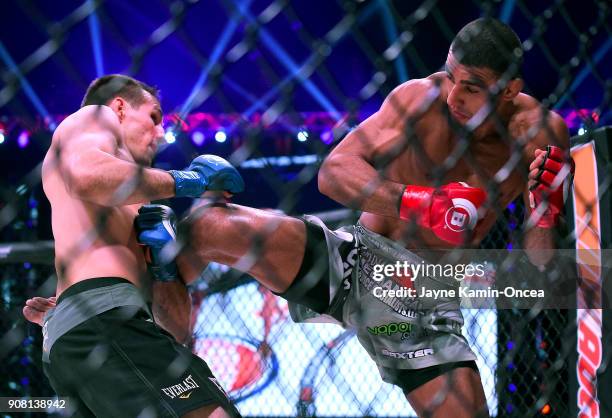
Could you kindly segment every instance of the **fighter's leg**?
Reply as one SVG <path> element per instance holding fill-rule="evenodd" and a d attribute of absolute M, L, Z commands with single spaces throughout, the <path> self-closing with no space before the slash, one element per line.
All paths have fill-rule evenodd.
<path fill-rule="evenodd" d="M 304 256 L 306 243 L 306 226 L 302 220 L 273 212 L 230 204 L 225 205 L 201 206 L 193 210 L 181 223 L 179 230 L 187 244 L 177 261 L 182 275 L 188 282 L 200 273 L 205 264 L 212 261 L 227 265 L 248 273 L 274 292 L 281 293 L 288 289 L 299 271 Z"/>
<path fill-rule="evenodd" d="M 459 418 L 489 417 L 485 396 L 479 374 L 470 367 L 461 367 L 449 371 L 429 381 L 405 395 L 419 417 L 433 418 L 453 416 Z"/>

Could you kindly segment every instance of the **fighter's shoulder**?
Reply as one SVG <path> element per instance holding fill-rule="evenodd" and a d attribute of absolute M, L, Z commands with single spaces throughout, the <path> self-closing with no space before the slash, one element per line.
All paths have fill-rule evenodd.
<path fill-rule="evenodd" d="M 89 105 L 81 108 L 64 119 L 57 128 L 54 133 L 53 138 L 54 143 L 64 142 L 73 140 L 83 134 L 102 132 L 110 133 L 109 137 L 117 137 L 119 134 L 119 122 L 117 117 L 110 107 L 106 106 Z"/>
<path fill-rule="evenodd" d="M 401 100 L 406 102 L 424 98 L 425 95 L 437 92 L 438 87 L 435 79 L 430 77 L 426 78 L 414 79 L 407 81 L 394 88 L 388 97 L 396 97 Z"/>
<path fill-rule="evenodd" d="M 87 131 L 100 129 L 117 130 L 119 127 L 119 121 L 115 113 L 110 107 L 102 105 L 89 105 L 81 108 L 66 118 L 66 120 L 62 122 L 63 125 L 65 122 L 68 128 L 77 126 L 79 130 Z"/>
<path fill-rule="evenodd" d="M 519 98 L 518 109 L 511 119 L 509 125 L 509 130 L 513 137 L 527 142 L 527 144 L 537 147 L 542 147 L 548 145 L 553 145 L 566 147 L 568 141 L 567 126 L 564 120 L 560 115 L 553 111 L 543 108 L 541 103 L 534 98 L 525 94 L 521 94 Z"/>
<path fill-rule="evenodd" d="M 413 114 L 420 111 L 425 111 L 430 107 L 431 103 L 437 99 L 439 94 L 439 85 L 434 78 L 429 77 L 421 79 L 412 79 L 401 84 L 392 90 L 385 100 L 386 105 L 396 109 L 401 109 L 403 114 Z"/>

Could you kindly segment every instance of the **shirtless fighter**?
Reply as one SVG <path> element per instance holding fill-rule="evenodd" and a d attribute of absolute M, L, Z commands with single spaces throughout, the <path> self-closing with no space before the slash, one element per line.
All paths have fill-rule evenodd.
<path fill-rule="evenodd" d="M 360 342 L 375 361 L 384 380 L 400 386 L 420 417 L 460 417 L 489 416 L 474 354 L 460 331 L 464 320 L 458 307 L 413 311 L 403 298 L 376 297 L 371 290 L 374 284 L 371 273 L 374 263 L 419 262 L 418 249 L 446 249 L 476 246 L 495 222 L 493 207 L 502 208 L 522 194 L 527 204 L 530 221 L 525 241 L 525 250 L 554 249 L 553 232 L 563 210 L 562 182 L 569 176 L 568 131 L 561 117 L 544 109 L 535 99 L 521 92 L 521 42 L 511 28 L 495 19 L 479 19 L 466 25 L 453 40 L 444 71 L 400 85 L 387 97 L 379 111 L 360 124 L 328 155 L 319 172 L 320 191 L 348 207 L 363 211 L 358 224 L 331 231 L 317 218 L 310 216 L 295 218 L 232 204 L 195 207 L 179 228 L 178 242 L 183 248 L 176 261 L 184 280 L 188 282 L 196 278 L 207 261 L 215 261 L 246 271 L 274 292 L 289 300 L 293 319 L 306 319 L 311 311 L 334 318 L 345 327 L 355 329 Z M 166 208 L 144 206 L 137 220 L 141 241 L 158 253 L 175 233 L 166 226 L 171 214 Z M 410 332 L 374 336 L 369 330 L 390 323 L 410 323 Z M 174 262 L 158 257 L 156 268 L 176 272 Z M 544 265 L 549 259 L 532 257 L 532 262 Z M 487 196 L 486 188 L 499 192 L 496 197 Z"/>
<path fill-rule="evenodd" d="M 178 282 L 151 281 L 143 250 L 137 243 L 133 223 L 139 207 L 150 200 L 181 196 L 198 197 L 207 190 L 226 190 L 235 194 L 243 189 L 243 181 L 237 171 L 226 161 L 214 156 L 199 156 L 186 171 L 166 171 L 149 168 L 159 142 L 163 138 L 162 115 L 157 90 L 132 78 L 120 75 L 109 75 L 94 80 L 88 89 L 80 109 L 65 119 L 55 131 L 42 168 L 43 189 L 51 204 L 58 279 L 56 300 L 50 299 L 41 307 L 39 298 L 29 301 L 23 312 L 31 319 L 49 307 L 43 322 L 43 363 L 45 372 L 58 396 L 69 396 L 76 416 L 119 417 L 155 416 L 160 417 L 194 417 L 239 415 L 204 361 L 193 354 L 154 322 L 150 308 L 151 292 L 154 297 L 155 318 L 181 342 L 189 336 L 189 315 L 190 301 L 184 285 Z"/>

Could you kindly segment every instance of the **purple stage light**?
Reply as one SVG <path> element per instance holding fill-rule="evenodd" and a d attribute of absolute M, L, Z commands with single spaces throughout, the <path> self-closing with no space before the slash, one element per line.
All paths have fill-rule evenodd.
<path fill-rule="evenodd" d="M 19 134 L 17 141 L 19 147 L 21 148 L 25 148 L 29 143 L 29 133 L 25 130 Z"/>
<path fill-rule="evenodd" d="M 322 141 L 326 144 L 331 144 L 333 140 L 333 134 L 331 130 L 325 130 L 320 136 Z"/>
<path fill-rule="evenodd" d="M 202 132 L 198 131 L 194 131 L 192 135 L 192 141 L 196 146 L 200 146 L 204 143 L 205 139 L 205 135 Z"/>

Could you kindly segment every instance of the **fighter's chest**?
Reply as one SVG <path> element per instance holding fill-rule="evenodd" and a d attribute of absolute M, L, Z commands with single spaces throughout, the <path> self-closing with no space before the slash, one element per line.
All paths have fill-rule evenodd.
<path fill-rule="evenodd" d="M 439 140 L 445 136 L 440 136 L 421 142 L 420 147 L 410 147 L 403 155 L 401 165 L 403 174 L 399 180 L 407 184 L 431 185 L 446 184 L 453 182 L 465 182 L 472 186 L 479 187 L 496 192 L 496 200 L 505 205 L 514 199 L 521 193 L 525 186 L 524 176 L 520 174 L 523 163 L 521 154 L 516 152 L 507 144 L 499 140 L 484 141 L 476 144 L 458 141 L 455 137 L 447 136 L 445 140 Z"/>

